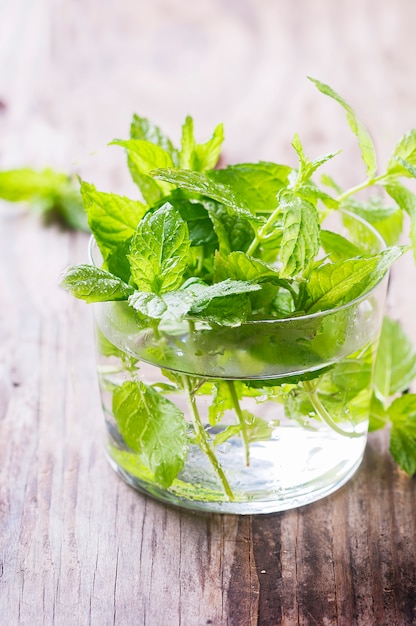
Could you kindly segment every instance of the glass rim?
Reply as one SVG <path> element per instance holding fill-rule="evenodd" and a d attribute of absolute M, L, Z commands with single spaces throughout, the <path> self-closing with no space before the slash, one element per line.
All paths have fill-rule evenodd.
<path fill-rule="evenodd" d="M 244 326 L 267 324 L 271 324 L 295 322 L 299 322 L 318 318 L 337 313 L 359 304 L 375 291 L 389 275 L 390 267 L 381 279 L 372 287 L 359 296 L 346 303 L 323 311 L 282 318 L 263 319 L 255 320 L 247 320 L 236 326 L 227 326 L 228 329 L 237 328 Z M 341 213 L 348 216 L 362 223 L 370 231 L 381 244 L 381 251 L 386 250 L 388 246 L 380 233 L 365 219 L 349 210 L 343 209 L 333 210 L 331 214 L 335 212 Z M 88 246 L 88 254 L 91 264 L 98 268 L 98 266 L 94 260 L 93 247 L 95 246 L 100 253 L 99 248 L 97 243 L 93 234 L 90 235 Z M 202 322 L 206 320 L 189 316 L 184 320 Z M 107 301 L 122 303 L 123 301 L 117 301 Z M 103 304 L 106 302 L 96 303 L 97 304 Z"/>

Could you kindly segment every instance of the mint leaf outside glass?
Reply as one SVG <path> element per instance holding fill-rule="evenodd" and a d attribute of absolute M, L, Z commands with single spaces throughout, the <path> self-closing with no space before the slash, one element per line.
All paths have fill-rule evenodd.
<path fill-rule="evenodd" d="M 399 465 L 409 476 L 413 476 L 416 472 L 416 394 L 408 394 L 395 399 L 389 409 L 389 417 L 391 422 L 390 447 L 390 451 L 394 459 Z"/>
<path fill-rule="evenodd" d="M 402 392 L 409 388 L 416 376 L 416 350 L 407 335 L 398 322 L 385 316 L 383 322 L 376 360 L 374 379 L 374 385 L 376 393 L 384 405 L 388 405 L 390 398 L 397 394 Z"/>
<path fill-rule="evenodd" d="M 29 168 L 20 168 L 11 170 L 0 171 L 0 198 L 9 202 L 23 202 L 28 203 L 31 209 L 41 215 L 46 223 L 55 222 L 61 223 L 73 229 L 89 232 L 87 217 L 83 206 L 78 187 L 74 180 L 66 174 L 58 172 L 50 168 L 42 170 L 36 170 Z"/>

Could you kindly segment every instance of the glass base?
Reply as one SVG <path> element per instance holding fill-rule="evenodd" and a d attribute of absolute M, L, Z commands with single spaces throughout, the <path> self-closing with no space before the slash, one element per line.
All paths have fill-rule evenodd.
<path fill-rule="evenodd" d="M 274 513 L 303 506 L 327 496 L 340 488 L 354 475 L 362 460 L 366 442 L 366 435 L 356 439 L 348 439 L 326 429 L 319 431 L 309 431 L 295 426 L 278 428 L 278 434 L 269 441 L 250 444 L 250 466 L 245 465 L 244 448 L 239 439 L 235 438 L 218 447 L 217 455 L 234 495 L 234 500 L 230 500 L 225 494 L 217 477 L 205 456 L 197 446 L 192 446 L 184 470 L 167 490 L 150 481 L 134 463 L 134 456 L 111 445 L 108 451 L 109 462 L 115 471 L 132 487 L 165 503 L 189 509 L 208 512 L 245 515 Z"/>

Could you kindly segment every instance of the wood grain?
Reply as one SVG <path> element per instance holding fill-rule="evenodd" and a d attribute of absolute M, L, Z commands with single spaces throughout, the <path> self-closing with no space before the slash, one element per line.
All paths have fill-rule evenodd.
<path fill-rule="evenodd" d="M 167 507 L 133 491 L 112 472 L 105 459 L 101 443 L 103 426 L 95 369 L 90 308 L 57 289 L 57 277 L 67 264 L 86 260 L 87 236 L 44 227 L 25 207 L 0 205 L 0 624 L 10 625 L 222 626 L 331 625 L 344 626 L 409 626 L 416 623 L 415 482 L 398 470 L 389 458 L 387 433 L 371 435 L 362 467 L 348 484 L 324 501 L 281 514 L 246 517 L 195 514 Z M 296 163 L 290 141 L 297 131 L 311 157 L 343 147 L 343 155 L 331 167 L 342 184 L 356 184 L 365 174 L 342 111 L 317 93 L 306 78 L 309 74 L 333 85 L 354 106 L 375 137 L 380 163 L 384 164 L 401 134 L 415 125 L 416 4 L 409 0 L 320 0 L 291 3 L 280 0 L 214 0 L 187 4 L 176 0 L 154 0 L 150 3 L 52 0 L 3 0 L 0 6 L 0 166 L 47 165 L 74 170 L 103 188 L 132 192 L 121 154 L 104 145 L 115 136 L 125 136 L 132 111 L 152 117 L 177 139 L 184 114 L 193 113 L 202 140 L 221 119 L 226 127 L 225 157 L 228 162 L 264 159 Z M 414 265 L 409 255 L 393 269 L 388 309 L 416 341 Z"/>

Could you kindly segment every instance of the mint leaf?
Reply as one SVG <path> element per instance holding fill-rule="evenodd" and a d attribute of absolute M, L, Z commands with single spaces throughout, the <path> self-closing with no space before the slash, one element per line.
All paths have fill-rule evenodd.
<path fill-rule="evenodd" d="M 214 181 L 206 174 L 194 171 L 165 169 L 157 169 L 151 173 L 155 179 L 164 181 L 170 183 L 188 191 L 202 195 L 217 201 L 233 211 L 232 213 L 245 218 L 253 224 L 261 224 L 265 222 L 264 218 L 253 214 L 245 199 L 241 197 L 229 186 Z"/>
<path fill-rule="evenodd" d="M 383 403 L 379 400 L 375 394 L 373 394 L 371 400 L 370 406 L 369 425 L 369 432 L 373 432 L 384 428 L 389 422 L 389 418 Z"/>
<path fill-rule="evenodd" d="M 277 296 L 279 287 L 290 290 L 288 306 L 293 310 L 293 296 L 290 281 L 280 278 L 279 272 L 273 267 L 257 258 L 250 256 L 243 252 L 239 251 L 235 251 L 225 256 L 218 252 L 215 256 L 214 265 L 214 275 L 216 280 L 224 280 L 228 278 L 239 280 L 249 280 L 262 285 L 262 289 L 250 295 L 250 299 L 252 310 L 258 310 L 274 301 Z"/>
<path fill-rule="evenodd" d="M 402 137 L 396 146 L 387 167 L 387 173 L 396 176 L 415 176 L 412 172 L 412 168 L 416 168 L 416 129 L 412 129 Z"/>
<path fill-rule="evenodd" d="M 391 405 L 388 412 L 392 424 L 390 436 L 390 451 L 393 457 L 398 464 L 409 476 L 413 476 L 416 472 L 416 394 L 406 394 L 396 399 Z"/>
<path fill-rule="evenodd" d="M 132 239 L 128 258 L 130 263 L 132 279 L 139 290 L 160 293 L 178 288 L 183 281 L 183 275 L 187 265 L 190 244 L 187 226 L 176 209 L 170 203 L 166 203 L 154 212 L 146 214 L 139 224 Z"/>
<path fill-rule="evenodd" d="M 350 258 L 360 256 L 362 252 L 360 249 L 347 239 L 341 235 L 337 233 L 323 229 L 320 232 L 321 245 L 323 249 L 329 256 L 332 262 L 341 261 Z"/>
<path fill-rule="evenodd" d="M 176 149 L 171 141 L 159 127 L 146 118 L 134 114 L 133 117 L 130 128 L 130 139 L 145 140 L 161 148 L 170 155 L 173 163 L 177 166 L 179 166 L 179 154 L 177 149 Z"/>
<path fill-rule="evenodd" d="M 205 245 L 217 247 L 218 241 L 213 225 L 206 207 L 195 199 L 189 198 L 180 190 L 174 190 L 167 200 L 178 210 L 182 218 L 187 224 L 191 246 L 200 246 Z"/>
<path fill-rule="evenodd" d="M 245 280 L 254 281 L 257 283 L 271 282 L 274 284 L 290 289 L 290 281 L 281 278 L 279 272 L 272 266 L 257 258 L 251 256 L 241 251 L 235 251 L 224 257 L 218 254 L 215 256 L 215 262 L 214 266 L 217 279 L 221 275 L 221 279 L 230 278 L 240 280 Z"/>
<path fill-rule="evenodd" d="M 182 135 L 180 159 L 180 168 L 185 169 L 200 171 L 208 170 L 214 168 L 219 158 L 224 137 L 223 125 L 221 123 L 216 127 L 210 140 L 203 144 L 197 144 L 194 135 L 194 124 L 191 116 L 187 116 L 182 128 Z"/>
<path fill-rule="evenodd" d="M 104 270 L 91 265 L 82 264 L 75 266 L 69 267 L 62 275 L 59 282 L 60 286 L 69 291 L 76 297 L 84 300 L 88 302 L 99 302 L 119 300 L 127 300 L 134 290 L 119 278 Z"/>
<path fill-rule="evenodd" d="M 56 221 L 78 230 L 89 231 L 86 215 L 82 203 L 78 187 L 67 174 L 60 173 L 48 168 L 41 171 L 37 171 L 30 168 L 22 168 L 0 172 L 0 198 L 10 202 L 30 202 L 34 210 L 42 215 L 47 223 Z"/>
<path fill-rule="evenodd" d="M 267 162 L 261 162 L 254 164 L 238 164 L 230 166 L 224 169 L 220 169 L 210 172 L 209 176 L 211 180 L 224 184 L 230 187 L 238 197 L 244 198 L 245 205 L 249 207 L 251 212 L 263 214 L 273 212 L 277 206 L 277 195 L 280 190 L 288 186 L 289 182 L 289 175 L 292 171 L 291 167 Z"/>
<path fill-rule="evenodd" d="M 228 410 L 233 410 L 235 407 L 227 382 L 217 381 L 213 383 L 211 404 L 209 405 L 208 412 L 209 425 L 214 426 L 220 422 L 224 414 Z M 220 433 L 216 437 L 215 444 L 217 444 L 229 438 L 229 437 L 224 438 L 224 434 Z M 236 431 L 232 434 L 238 434 L 241 430 L 241 425 L 231 426 Z M 241 391 L 238 395 L 238 398 L 241 399 Z"/>
<path fill-rule="evenodd" d="M 367 168 L 367 174 L 370 179 L 375 175 L 377 168 L 375 150 L 372 140 L 367 130 L 358 118 L 350 105 L 346 103 L 344 99 L 329 86 L 315 79 L 308 77 L 324 95 L 326 95 L 337 101 L 342 106 L 346 112 L 349 125 L 353 132 L 357 137 L 363 161 Z"/>
<path fill-rule="evenodd" d="M 68 176 L 64 174 L 56 172 L 49 168 L 42 171 L 36 171 L 30 168 L 23 168 L 0 172 L 0 198 L 11 202 L 32 201 L 35 199 L 48 198 L 59 188 L 65 185 L 68 180 Z"/>
<path fill-rule="evenodd" d="M 410 218 L 410 239 L 412 244 L 414 256 L 416 260 L 416 195 L 399 182 L 395 181 L 387 184 L 385 186 L 386 191 L 402 210 L 408 214 Z"/>
<path fill-rule="evenodd" d="M 320 229 L 317 211 L 315 207 L 310 203 L 300 198 L 293 192 L 287 190 L 282 192 L 279 197 L 280 206 L 283 213 L 283 235 L 281 243 L 280 258 L 282 265 L 280 272 L 281 278 L 289 278 L 295 275 L 302 273 L 318 253 L 320 245 L 319 233 Z"/>
<path fill-rule="evenodd" d="M 181 169 L 189 170 L 193 169 L 193 160 L 195 144 L 194 129 L 193 120 L 191 116 L 187 116 L 182 126 L 181 146 L 180 157 L 179 165 Z"/>
<path fill-rule="evenodd" d="M 255 227 L 251 223 L 251 216 L 245 217 L 245 213 L 231 209 L 214 201 L 208 200 L 201 200 L 207 211 L 217 237 L 219 250 L 225 255 L 235 250 L 247 250 L 255 236 Z"/>
<path fill-rule="evenodd" d="M 131 238 L 139 222 L 146 212 L 148 208 L 141 203 L 119 195 L 97 191 L 94 185 L 82 181 L 81 192 L 90 227 L 101 252 L 105 258 L 126 240 Z"/>
<path fill-rule="evenodd" d="M 375 366 L 374 379 L 374 385 L 378 395 L 383 402 L 387 404 L 390 397 L 407 389 L 411 384 L 416 376 L 416 351 L 407 335 L 398 322 L 391 319 L 385 315 L 383 322 Z"/>
<path fill-rule="evenodd" d="M 153 293 L 135 291 L 129 298 L 129 304 L 144 316 L 154 319 L 179 321 L 188 315 L 193 317 L 197 316 L 221 325 L 235 325 L 241 323 L 247 315 L 248 303 L 246 296 L 247 293 L 260 289 L 261 287 L 250 282 L 226 280 L 212 285 L 205 285 L 202 281 L 192 278 L 182 285 L 181 289 L 174 291 L 169 291 L 160 295 Z"/>
<path fill-rule="evenodd" d="M 305 154 L 298 134 L 295 134 L 292 145 L 298 156 L 300 165 L 296 182 L 295 189 L 297 190 L 299 186 L 309 180 L 314 172 L 325 163 L 339 154 L 339 152 L 327 154 L 313 161 L 310 161 Z"/>
<path fill-rule="evenodd" d="M 186 431 L 186 424 L 183 413 L 179 408 L 158 392 L 140 382 L 127 381 L 113 392 L 113 413 L 122 436 L 125 442 L 133 451 L 138 453 L 141 461 L 153 474 L 156 482 L 167 489 L 183 468 L 188 446 Z"/>
<path fill-rule="evenodd" d="M 172 187 L 164 182 L 157 183 L 149 174 L 150 171 L 159 168 L 173 167 L 172 157 L 168 152 L 158 145 L 145 140 L 133 139 L 128 140 L 113 140 L 109 145 L 117 145 L 123 147 L 127 150 L 128 160 L 128 164 L 132 178 L 139 188 L 145 201 L 150 205 L 161 200 L 164 196 L 168 195 Z"/>
<path fill-rule="evenodd" d="M 399 240 L 402 230 L 403 220 L 402 211 L 395 206 L 386 206 L 380 198 L 376 197 L 370 197 L 370 199 L 365 203 L 349 198 L 343 205 L 347 210 L 361 217 L 372 225 L 380 233 L 384 240 L 389 245 L 395 245 Z M 362 240 L 364 236 L 364 231 L 360 232 L 356 235 L 356 239 Z M 353 227 L 352 222 L 349 222 L 351 227 Z M 356 226 L 355 230 L 358 230 Z"/>
<path fill-rule="evenodd" d="M 221 282 L 206 286 L 198 282 L 190 283 L 186 290 L 187 294 L 192 294 L 192 304 L 187 313 L 192 317 L 200 317 L 220 325 L 233 326 L 238 325 L 246 319 L 248 312 L 248 301 L 247 294 L 259 290 L 261 287 L 248 281 L 243 281 L 227 279 Z"/>
<path fill-rule="evenodd" d="M 308 296 L 306 306 L 307 313 L 311 313 L 342 305 L 357 298 L 373 288 L 384 276 L 390 267 L 403 253 L 405 249 L 401 247 L 393 247 L 373 256 L 361 257 L 325 264 L 312 271 L 307 284 L 307 290 Z"/>

